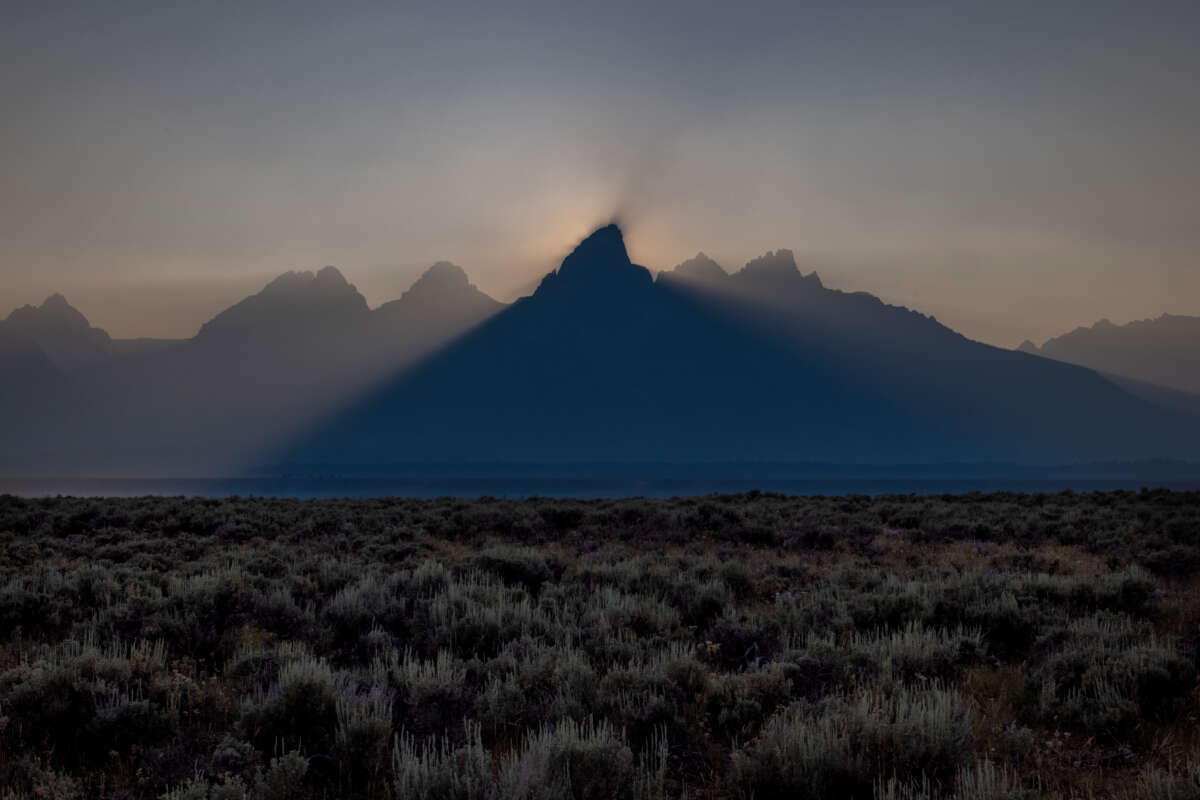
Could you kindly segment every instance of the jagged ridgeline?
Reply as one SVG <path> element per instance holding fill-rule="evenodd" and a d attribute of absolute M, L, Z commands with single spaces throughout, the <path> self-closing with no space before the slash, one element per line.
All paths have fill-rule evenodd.
<path fill-rule="evenodd" d="M 29 473 L 229 474 L 254 460 L 257 454 L 294 436 L 373 384 L 453 339 L 504 307 L 474 286 L 460 267 L 441 261 L 425 272 L 402 297 L 371 310 L 363 296 L 332 266 L 316 272 L 288 272 L 205 323 L 193 338 L 181 340 L 112 340 L 57 294 L 39 308 L 23 307 L 0 323 L 0 369 L 7 378 L 0 387 L 0 429 L 8 445 L 0 455 L 0 471 Z"/>
<path fill-rule="evenodd" d="M 803 274 L 790 250 L 771 251 L 731 274 L 703 253 L 658 276 L 631 262 L 619 227 L 609 224 L 587 238 L 527 296 L 506 307 L 477 289 L 462 269 L 445 261 L 432 266 L 401 298 L 373 309 L 336 268 L 288 273 L 221 313 L 187 340 L 113 340 L 57 295 L 38 308 L 24 307 L 0 324 L 0 431 L 6 439 L 0 469 L 10 473 L 234 474 L 268 465 L 289 471 L 436 461 L 654 461 L 832 461 L 850 463 L 992 462 L 1048 463 L 1191 457 L 1200 450 L 1200 417 L 1089 369 L 974 342 L 917 311 L 885 304 L 871 294 L 827 289 L 815 273 Z"/>
<path fill-rule="evenodd" d="M 1048 340 L 1040 348 L 1027 339 L 1020 347 L 1022 351 L 1081 365 L 1106 373 L 1193 395 L 1195 401 L 1200 401 L 1200 349 L 1200 317 L 1163 314 L 1156 318 L 1134 321 L 1124 325 L 1116 325 L 1104 318 L 1090 327 L 1082 327 Z"/>
<path fill-rule="evenodd" d="M 901 462 L 1006 460 L 1041 462 L 1176 456 L 1194 452 L 1197 425 L 1134 396 L 1092 371 L 971 341 L 921 313 L 885 304 L 870 294 L 826 290 L 816 274 L 802 275 L 790 250 L 768 253 L 732 275 L 702 254 L 653 280 L 649 270 L 630 262 L 619 228 L 611 225 L 592 233 L 535 291 L 436 354 L 383 384 L 280 454 L 279 460 L 294 464 L 379 463 L 401 459 L 564 460 L 812 460 Z"/>

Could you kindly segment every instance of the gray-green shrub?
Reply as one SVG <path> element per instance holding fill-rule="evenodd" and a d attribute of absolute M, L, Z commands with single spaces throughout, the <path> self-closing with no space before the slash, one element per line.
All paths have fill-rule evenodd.
<path fill-rule="evenodd" d="M 759 800 L 791 798 L 871 798 L 876 783 L 882 776 L 894 776 L 901 781 L 919 780 L 922 775 L 937 781 L 952 778 L 972 757 L 972 715 L 956 693 L 939 687 L 922 690 L 894 686 L 890 691 L 870 687 L 847 696 L 828 698 L 818 703 L 799 702 L 777 713 L 767 722 L 759 736 L 733 755 L 733 781 L 745 794 Z"/>

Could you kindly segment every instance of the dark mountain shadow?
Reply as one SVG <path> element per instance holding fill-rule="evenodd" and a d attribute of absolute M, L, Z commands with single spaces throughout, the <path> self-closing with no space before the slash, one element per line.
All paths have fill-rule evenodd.
<path fill-rule="evenodd" d="M 1175 411 L 1196 418 L 1200 418 L 1200 395 L 1105 372 L 1104 377 L 1131 394 L 1157 406 Z"/>
<path fill-rule="evenodd" d="M 969 462 L 1057 463 L 1152 458 L 1187 458 L 1198 450 L 1197 422 L 1166 400 L 1124 390 L 1091 370 L 972 342 L 929 317 L 865 294 L 828 290 L 815 273 L 802 274 L 790 250 L 773 251 L 730 274 L 702 254 L 655 278 L 630 261 L 619 228 L 608 225 L 587 238 L 530 295 L 507 307 L 481 293 L 460 268 L 442 261 L 432 267 L 399 299 L 373 310 L 336 269 L 286 274 L 212 319 L 188 341 L 120 343 L 92 326 L 60 297 L 0 323 L 0 439 L 0 471 L 25 474 L 228 475 L 250 464 L 276 463 L 289 470 L 409 462 L 824 462 L 850 464 Z"/>
<path fill-rule="evenodd" d="M 371 312 L 370 337 L 378 351 L 372 358 L 372 378 L 378 379 L 386 376 L 385 368 L 400 368 L 428 354 L 502 310 L 505 306 L 477 288 L 462 268 L 448 261 L 434 263 L 399 299 L 383 304 Z"/>
<path fill-rule="evenodd" d="M 1040 348 L 1028 340 L 1019 347 L 1022 351 L 1185 392 L 1200 394 L 1200 317 L 1162 314 L 1159 318 L 1132 322 L 1118 327 L 1104 318 L 1090 327 L 1081 327 L 1045 342 Z"/>
<path fill-rule="evenodd" d="M 1195 451 L 1196 427 L 1123 391 L 1092 371 L 973 342 L 919 313 L 884 304 L 869 294 L 828 291 L 815 274 L 801 275 L 789 250 L 770 253 L 723 280 L 706 264 L 651 278 L 649 271 L 630 262 L 619 229 L 609 225 L 590 236 L 528 296 L 412 368 L 401 372 L 289 446 L 265 455 L 264 462 L 319 469 L 330 465 L 449 460 L 552 461 L 823 460 L 853 462 L 1008 461 L 1035 463 L 1174 456 Z"/>

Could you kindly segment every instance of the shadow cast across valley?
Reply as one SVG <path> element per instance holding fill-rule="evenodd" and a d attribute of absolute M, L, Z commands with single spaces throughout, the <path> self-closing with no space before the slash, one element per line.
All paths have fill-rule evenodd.
<path fill-rule="evenodd" d="M 860 464 L 1004 461 L 1027 464 L 1057 464 L 1112 459 L 1183 458 L 1198 451 L 1197 424 L 1129 394 L 1093 371 L 971 341 L 923 314 L 882 303 L 872 295 L 828 290 L 815 275 L 800 274 L 790 251 L 771 252 L 730 276 L 715 265 L 681 267 L 657 277 L 629 260 L 619 227 L 608 225 L 584 240 L 533 292 L 432 354 L 381 383 L 280 448 L 261 452 L 258 462 L 293 471 L 336 471 L 339 465 L 378 465 L 405 462 L 588 462 L 819 461 Z"/>

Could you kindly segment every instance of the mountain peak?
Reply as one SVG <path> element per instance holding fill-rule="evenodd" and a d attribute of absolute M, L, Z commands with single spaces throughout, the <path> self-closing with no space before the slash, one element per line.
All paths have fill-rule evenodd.
<path fill-rule="evenodd" d="M 54 293 L 44 300 L 41 307 L 44 310 L 64 310 L 69 309 L 74 312 L 75 310 L 69 303 L 63 294 L 59 293 Z"/>
<path fill-rule="evenodd" d="M 14 310 L 7 319 L 16 326 L 32 325 L 40 329 L 55 327 L 86 330 L 91 327 L 86 317 L 69 303 L 61 293 L 55 293 L 44 300 L 40 307 L 26 305 Z"/>
<path fill-rule="evenodd" d="M 702 283 L 719 283 L 725 281 L 730 275 L 714 260 L 701 251 L 695 256 L 675 266 L 671 271 L 663 274 L 672 278 L 679 278 Z"/>
<path fill-rule="evenodd" d="M 451 262 L 442 260 L 437 262 L 427 269 L 413 284 L 405 294 L 414 293 L 421 294 L 431 292 L 461 291 L 472 287 L 469 277 L 463 268 Z"/>
<path fill-rule="evenodd" d="M 301 271 L 289 270 L 269 281 L 260 292 L 270 294 L 291 291 L 303 286 L 311 280 L 313 274 L 309 271 Z"/>
<path fill-rule="evenodd" d="M 815 271 L 803 276 L 798 267 L 793 252 L 789 249 L 779 249 L 750 260 L 742 269 L 735 273 L 735 277 L 742 281 L 777 283 L 783 281 L 794 281 L 799 279 L 812 288 L 819 289 L 824 288 L 821 279 Z"/>
<path fill-rule="evenodd" d="M 78 310 L 72 306 L 62 294 L 55 293 L 44 300 L 40 307 L 26 305 L 14 310 L 3 324 L 12 332 L 35 342 L 58 367 L 69 370 L 87 364 L 98 362 L 108 356 L 112 340 L 104 330 L 92 327 L 88 319 Z"/>
<path fill-rule="evenodd" d="M 249 330 L 291 330 L 297 326 L 319 328 L 340 327 L 369 312 L 366 301 L 353 284 L 348 283 L 338 268 L 327 266 L 315 273 L 311 271 L 287 271 L 268 283 L 259 293 L 250 296 L 222 311 L 202 326 L 199 335 L 204 337 L 238 335 Z"/>
<path fill-rule="evenodd" d="M 1081 326 L 1045 341 L 1039 351 L 1048 357 L 1096 370 L 1100 372 L 1194 394 L 1200 393 L 1200 322 L 1200 317 L 1164 314 L 1155 318 L 1138 320 L 1118 325 L 1105 317 L 1088 326 Z"/>
<path fill-rule="evenodd" d="M 763 255 L 749 261 L 741 271 L 746 274 L 751 275 L 773 276 L 799 274 L 799 270 L 796 263 L 793 252 L 789 249 L 780 249 L 775 251 L 769 251 Z"/>
<path fill-rule="evenodd" d="M 574 249 L 564 260 L 559 270 L 560 276 L 568 276 L 577 271 L 594 269 L 609 264 L 631 264 L 620 228 L 614 222 L 596 230 L 581 242 Z"/>
<path fill-rule="evenodd" d="M 407 316 L 412 319 L 427 320 L 431 314 L 442 319 L 484 319 L 504 306 L 480 290 L 470 282 L 469 276 L 463 268 L 448 261 L 438 261 L 426 270 L 398 299 L 387 302 L 377 308 L 373 313 L 380 319 Z"/>
<path fill-rule="evenodd" d="M 335 266 L 326 266 L 315 273 L 309 270 L 299 271 L 291 270 L 281 274 L 267 284 L 262 291 L 266 293 L 274 293 L 304 291 L 315 288 L 344 290 L 353 288 L 346 280 L 342 273 Z"/>
<path fill-rule="evenodd" d="M 589 291 L 612 291 L 627 287 L 638 287 L 652 285 L 653 279 L 646 268 L 632 264 L 625 246 L 621 229 L 615 224 L 611 223 L 596 230 L 576 246 L 563 261 L 557 272 L 546 275 L 534 296 L 541 295 L 548 291 L 560 291 L 564 289 L 585 289 Z"/>
<path fill-rule="evenodd" d="M 314 281 L 319 284 L 331 286 L 342 287 L 350 286 L 348 282 L 342 273 L 335 267 L 331 265 L 324 267 L 317 272 Z"/>

